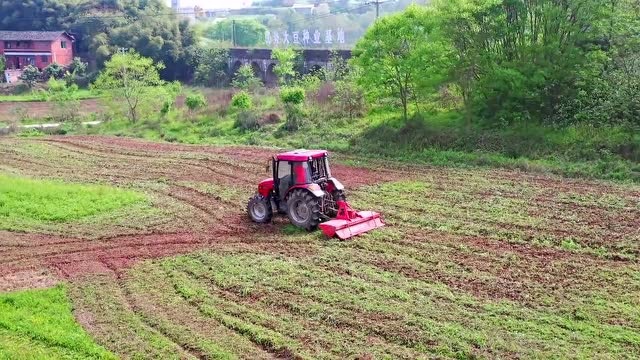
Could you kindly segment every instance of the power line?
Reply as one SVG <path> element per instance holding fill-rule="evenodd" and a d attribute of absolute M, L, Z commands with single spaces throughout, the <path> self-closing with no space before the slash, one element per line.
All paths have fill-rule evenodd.
<path fill-rule="evenodd" d="M 379 17 L 379 9 L 380 5 L 386 2 L 387 1 L 383 1 L 377 0 L 375 1 L 369 1 L 368 4 L 374 4 L 376 8 L 376 19 L 380 18 Z"/>

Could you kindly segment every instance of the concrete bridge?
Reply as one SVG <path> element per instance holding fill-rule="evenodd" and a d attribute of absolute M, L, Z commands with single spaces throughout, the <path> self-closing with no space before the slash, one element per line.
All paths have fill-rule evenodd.
<path fill-rule="evenodd" d="M 272 49 L 255 49 L 233 48 L 229 50 L 229 72 L 233 78 L 241 66 L 247 64 L 253 68 L 255 74 L 268 86 L 273 86 L 277 84 L 277 77 L 273 70 L 278 61 L 271 59 Z M 331 61 L 334 55 L 346 60 L 351 57 L 351 50 L 303 49 L 301 52 L 300 60 L 297 71 L 304 74 L 324 69 L 329 70 L 333 65 Z"/>

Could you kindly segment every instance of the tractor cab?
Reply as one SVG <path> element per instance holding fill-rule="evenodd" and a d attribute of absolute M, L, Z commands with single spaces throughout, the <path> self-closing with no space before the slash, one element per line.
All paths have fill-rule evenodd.
<path fill-rule="evenodd" d="M 351 209 L 345 200 L 344 187 L 337 179 L 333 178 L 329 167 L 328 154 L 327 150 L 296 150 L 275 155 L 271 158 L 272 177 L 259 183 L 257 194 L 250 199 L 247 208 L 250 218 L 257 223 L 266 223 L 271 221 L 273 215 L 274 207 L 280 214 L 286 214 L 294 225 L 308 230 L 312 230 L 320 226 L 328 236 L 337 236 L 343 239 L 383 226 L 379 214 L 371 212 L 357 212 Z"/>
<path fill-rule="evenodd" d="M 274 156 L 272 161 L 274 189 L 280 199 L 284 199 L 290 191 L 296 188 L 305 188 L 321 196 L 318 190 L 326 190 L 328 181 L 330 180 L 334 188 L 336 184 L 342 191 L 342 185 L 334 183 L 338 181 L 331 178 L 330 168 L 328 161 L 328 153 L 324 150 L 297 150 L 280 154 Z"/>

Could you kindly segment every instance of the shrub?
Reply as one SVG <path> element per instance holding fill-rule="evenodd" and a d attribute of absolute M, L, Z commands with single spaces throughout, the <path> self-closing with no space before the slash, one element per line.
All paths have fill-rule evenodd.
<path fill-rule="evenodd" d="M 301 106 L 304 102 L 305 98 L 305 92 L 303 88 L 297 87 L 286 87 L 281 89 L 280 96 L 285 105 L 286 119 L 284 126 L 285 129 L 289 131 L 295 131 L 299 129 L 304 118 L 304 112 Z"/>
<path fill-rule="evenodd" d="M 323 81 L 323 72 L 318 73 L 304 74 L 297 82 L 296 80 L 296 85 L 304 89 L 306 93 L 311 95 L 316 94 L 322 85 Z"/>
<path fill-rule="evenodd" d="M 73 61 L 69 67 L 69 71 L 76 76 L 82 77 L 86 75 L 87 71 L 88 64 L 87 63 L 82 61 L 82 59 L 78 57 L 74 57 Z"/>
<path fill-rule="evenodd" d="M 262 86 L 262 82 L 255 75 L 253 69 L 250 65 L 245 64 L 240 67 L 236 75 L 233 80 L 232 85 L 233 87 L 247 91 L 254 91 Z"/>
<path fill-rule="evenodd" d="M 60 65 L 56 63 L 52 63 L 45 68 L 43 72 L 45 77 L 45 78 L 50 79 L 50 78 L 59 79 L 63 78 L 65 74 L 65 69 Z"/>
<path fill-rule="evenodd" d="M 345 80 L 336 82 L 335 91 L 333 98 L 334 103 L 343 116 L 348 116 L 351 120 L 355 116 L 359 116 L 363 114 L 365 109 L 364 91 L 353 82 Z"/>
<path fill-rule="evenodd" d="M 30 88 L 33 88 L 36 82 L 40 79 L 41 75 L 40 71 L 35 67 L 31 65 L 29 65 L 24 68 L 22 73 L 19 78 L 21 80 Z"/>
<path fill-rule="evenodd" d="M 280 92 L 281 100 L 286 104 L 291 104 L 298 105 L 303 103 L 305 99 L 305 92 L 303 88 L 297 87 L 286 87 L 281 89 L 281 94 Z"/>
<path fill-rule="evenodd" d="M 305 117 L 305 113 L 303 109 L 298 104 L 286 103 L 285 106 L 286 117 L 286 121 L 284 125 L 284 128 L 289 131 L 297 131 L 301 126 L 303 122 Z"/>
<path fill-rule="evenodd" d="M 78 86 L 74 84 L 67 86 L 67 83 L 63 80 L 56 80 L 55 77 L 51 77 L 47 83 L 48 87 L 48 91 L 45 93 L 47 101 L 50 101 L 54 103 L 53 113 L 52 116 L 55 121 L 68 122 L 75 122 L 79 123 L 80 117 L 80 103 L 78 99 Z"/>
<path fill-rule="evenodd" d="M 189 95 L 188 95 L 185 100 L 185 104 L 191 113 L 192 112 L 193 112 L 203 108 L 207 105 L 207 103 L 206 99 L 202 93 L 197 93 Z"/>
<path fill-rule="evenodd" d="M 258 115 L 253 111 L 246 109 L 239 112 L 236 116 L 236 120 L 234 126 L 237 128 L 244 130 L 257 130 L 260 126 L 260 119 Z"/>
<path fill-rule="evenodd" d="M 231 103 L 232 107 L 241 110 L 247 110 L 252 108 L 252 99 L 250 95 L 245 91 L 243 90 L 233 95 Z"/>

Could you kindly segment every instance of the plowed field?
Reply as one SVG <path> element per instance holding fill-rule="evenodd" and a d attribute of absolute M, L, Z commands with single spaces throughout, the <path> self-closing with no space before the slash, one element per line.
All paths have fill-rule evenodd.
<path fill-rule="evenodd" d="M 80 183 L 101 183 L 147 193 L 152 211 L 135 209 L 69 223 L 49 223 L 36 228 L 0 229 L 0 291 L 45 287 L 61 282 L 67 282 L 77 321 L 105 348 L 123 358 L 425 358 L 640 357 L 640 188 L 634 185 L 595 182 L 502 170 L 433 168 L 379 163 L 354 166 L 358 159 L 334 158 L 332 172 L 347 186 L 349 200 L 357 209 L 381 211 L 390 226 L 346 242 L 325 239 L 320 233 L 299 232 L 281 217 L 268 226 L 250 223 L 243 208 L 259 181 L 268 176 L 264 169 L 273 150 L 259 148 L 187 146 L 108 137 L 49 137 L 29 139 L 0 138 L 0 172 Z"/>

